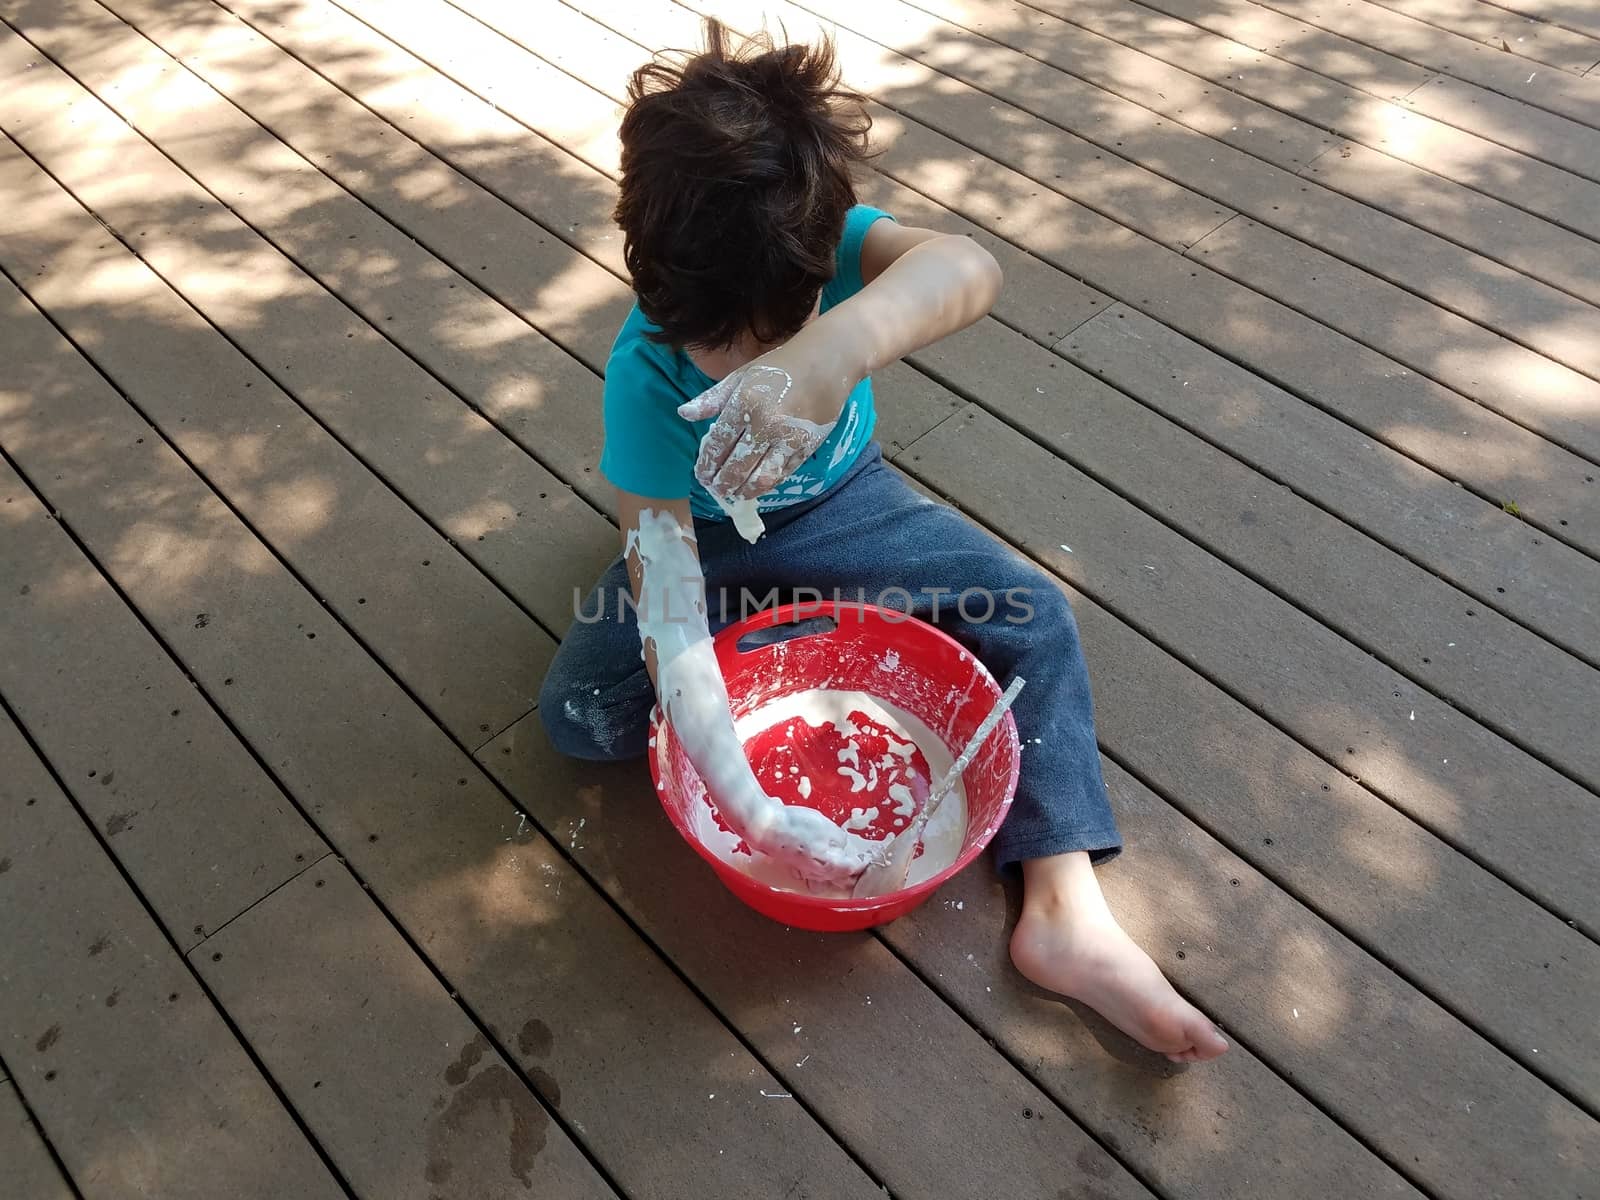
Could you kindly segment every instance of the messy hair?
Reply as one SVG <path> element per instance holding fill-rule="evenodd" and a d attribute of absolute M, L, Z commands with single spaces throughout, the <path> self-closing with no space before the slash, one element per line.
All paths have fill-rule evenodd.
<path fill-rule="evenodd" d="M 847 212 L 856 201 L 852 170 L 867 158 L 870 121 L 861 96 L 841 86 L 832 43 L 777 46 L 765 33 L 733 49 L 727 30 L 713 19 L 706 22 L 706 49 L 675 63 L 659 57 L 633 73 L 621 130 L 621 184 L 614 216 L 625 237 L 624 253 L 640 309 L 661 330 L 654 339 L 678 347 L 723 348 L 748 332 L 764 344 L 785 340 L 804 326 L 833 267 Z"/>

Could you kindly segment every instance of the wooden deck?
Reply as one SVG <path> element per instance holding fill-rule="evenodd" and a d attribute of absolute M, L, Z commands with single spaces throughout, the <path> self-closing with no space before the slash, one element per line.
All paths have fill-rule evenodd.
<path fill-rule="evenodd" d="M 1600 6 L 1589 0 L 803 0 L 0 0 L 0 912 L 0 1192 L 9 1197 L 1171 1198 L 1425 1197 L 1569 1200 L 1600 1195 Z M 976 866 L 915 914 L 868 936 L 817 936 L 778 928 L 737 905 L 668 828 L 642 766 L 595 770 L 553 756 L 531 707 L 573 599 L 615 552 L 608 490 L 598 475 L 600 371 L 630 297 L 612 225 L 617 105 L 628 72 L 657 47 L 695 45 L 702 13 L 802 36 L 835 26 L 847 80 L 871 95 L 881 154 L 865 196 L 907 220 L 973 235 L 1001 259 L 1008 287 L 992 318 L 880 375 L 881 439 L 897 466 L 1059 576 L 1090 655 L 1107 776 L 1131 850 L 1102 880 L 1124 922 L 1235 1044 L 1222 1061 L 1182 1072 L 1021 981 L 1003 951 L 1015 896 Z"/>

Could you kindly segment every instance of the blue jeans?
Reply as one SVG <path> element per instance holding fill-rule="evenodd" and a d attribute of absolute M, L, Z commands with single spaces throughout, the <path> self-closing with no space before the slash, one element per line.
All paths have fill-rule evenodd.
<path fill-rule="evenodd" d="M 768 533 L 754 545 L 746 544 L 729 522 L 695 522 L 713 633 L 739 618 L 740 588 L 760 598 L 776 587 L 782 596 L 803 588 L 873 602 L 887 589 L 900 589 L 881 602 L 929 621 L 967 646 L 1002 683 L 1019 673 L 1028 681 L 1013 710 L 1023 749 L 1018 792 L 992 847 L 1002 871 L 1032 858 L 1085 849 L 1097 863 L 1115 856 L 1122 847 L 1100 771 L 1089 683 L 1074 619 L 1064 595 L 1048 576 L 949 508 L 922 497 L 884 463 L 874 443 L 846 476 L 821 498 L 763 515 Z M 648 714 L 654 701 L 632 608 L 616 601 L 630 586 L 620 558 L 601 577 L 561 645 L 541 689 L 539 712 L 555 748 L 580 760 L 615 761 L 641 757 L 646 750 Z M 1015 589 L 1022 589 L 1033 616 L 1022 623 Z"/>

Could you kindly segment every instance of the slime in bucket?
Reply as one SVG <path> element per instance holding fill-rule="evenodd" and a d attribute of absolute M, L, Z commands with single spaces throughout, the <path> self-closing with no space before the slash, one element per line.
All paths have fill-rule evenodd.
<path fill-rule="evenodd" d="M 727 687 L 737 730 L 762 788 L 785 803 L 809 806 L 864 838 L 884 841 L 907 827 L 915 807 L 913 791 L 926 796 L 1002 696 L 998 684 L 978 660 L 945 633 L 904 614 L 870 605 L 815 602 L 764 611 L 719 633 L 713 644 Z M 663 806 L 674 825 L 738 898 L 769 917 L 797 927 L 832 931 L 865 928 L 903 916 L 978 855 L 1001 825 L 1016 787 L 1020 754 L 1016 725 L 1008 712 L 929 823 L 905 889 L 858 900 L 845 888 L 826 894 L 812 890 L 776 863 L 750 852 L 720 819 L 697 773 L 658 711 L 653 714 L 650 765 Z M 787 640 L 751 644 L 787 632 L 782 626 L 795 627 Z M 796 621 L 831 626 L 816 633 Z"/>

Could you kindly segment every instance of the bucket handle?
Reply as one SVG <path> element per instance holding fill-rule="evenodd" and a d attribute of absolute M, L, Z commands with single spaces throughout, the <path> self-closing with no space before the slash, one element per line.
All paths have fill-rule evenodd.
<path fill-rule="evenodd" d="M 882 624 L 899 624 L 915 619 L 910 614 L 869 604 L 821 599 L 794 602 L 769 609 L 762 609 L 718 634 L 719 639 L 737 629 L 736 653 L 744 654 L 755 653 L 775 643 L 769 642 L 747 647 L 745 642 L 752 635 L 781 624 L 796 625 L 827 619 L 828 627 L 799 632 L 779 642 L 797 641 L 805 638 L 834 636 L 843 622 L 854 620 L 858 623 L 873 621 Z"/>
<path fill-rule="evenodd" d="M 760 628 L 746 628 L 742 630 L 735 648 L 740 655 L 755 653 L 775 645 L 785 644 L 813 637 L 828 637 L 838 629 L 838 622 L 831 614 L 819 614 L 812 616 L 805 616 L 788 623 L 792 628 L 786 633 L 781 631 L 779 622 L 764 623 Z M 758 641 L 751 641 L 771 631 L 777 631 L 775 636 Z"/>

